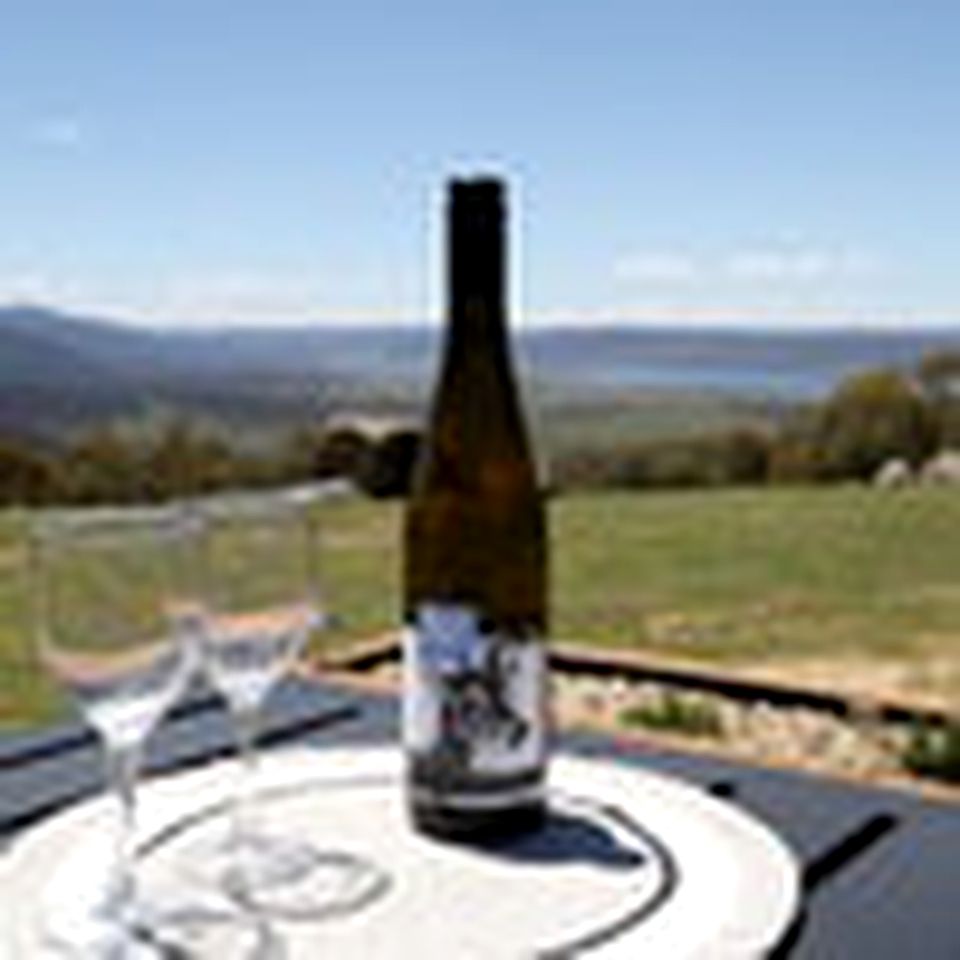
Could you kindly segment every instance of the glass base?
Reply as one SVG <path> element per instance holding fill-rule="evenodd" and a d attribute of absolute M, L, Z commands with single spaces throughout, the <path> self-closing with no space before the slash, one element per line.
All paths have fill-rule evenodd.
<path fill-rule="evenodd" d="M 157 960 L 213 960 L 283 960 L 287 955 L 282 939 L 264 918 L 248 912 L 235 905 L 230 910 L 207 908 L 199 901 L 187 902 L 179 908 L 172 910 L 147 929 L 140 932 L 141 938 L 155 948 Z"/>
<path fill-rule="evenodd" d="M 309 869 L 282 883 L 247 883 L 230 893 L 238 902 L 255 912 L 266 916 L 292 920 L 319 920 L 348 915 L 365 907 L 385 894 L 389 886 L 388 876 L 370 862 L 347 852 L 314 850 L 304 846 L 297 853 L 300 864 L 309 861 Z"/>
<path fill-rule="evenodd" d="M 44 929 L 41 939 L 44 960 L 156 960 L 163 955 L 150 943 L 139 939 L 131 932 L 119 925 L 105 920 L 97 921 L 88 918 L 83 924 L 73 925 L 66 929 Z"/>
<path fill-rule="evenodd" d="M 42 932 L 43 960 L 174 960 L 207 956 L 260 957 L 246 949 L 217 954 L 198 953 L 194 948 L 197 930 L 231 930 L 231 941 L 238 944 L 241 938 L 252 941 L 251 920 L 235 905 L 224 899 L 204 898 L 190 894 L 161 902 L 126 904 L 121 914 L 108 902 L 93 909 L 81 904 L 79 909 L 62 908 L 49 913 Z"/>
<path fill-rule="evenodd" d="M 238 838 L 220 837 L 191 843 L 180 854 L 185 875 L 189 880 L 220 892 L 243 909 L 256 916 L 295 920 L 318 920 L 351 913 L 376 900 L 386 892 L 390 884 L 388 875 L 366 859 L 344 851 L 318 849 L 309 844 L 267 834 L 255 834 Z"/>

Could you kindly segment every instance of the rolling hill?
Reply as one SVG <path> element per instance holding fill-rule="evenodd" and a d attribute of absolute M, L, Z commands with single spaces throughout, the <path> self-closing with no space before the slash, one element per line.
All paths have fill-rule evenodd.
<path fill-rule="evenodd" d="M 332 406 L 418 407 L 433 377 L 439 337 L 433 328 L 314 326 L 249 329 L 148 329 L 36 307 L 0 307 L 0 430 L 51 438 L 105 417 L 135 417 L 157 408 L 175 408 L 234 424 L 288 424 L 313 419 Z M 526 381 L 536 383 L 538 396 L 555 408 L 642 402 L 650 411 L 667 399 L 672 405 L 691 401 L 705 409 L 721 396 L 726 404 L 793 401 L 818 396 L 855 369 L 880 366 L 909 367 L 926 351 L 947 346 L 960 350 L 960 330 L 926 330 L 906 332 L 828 331 L 789 333 L 766 330 L 708 330 L 610 327 L 600 328 L 522 330 L 517 341 Z"/>

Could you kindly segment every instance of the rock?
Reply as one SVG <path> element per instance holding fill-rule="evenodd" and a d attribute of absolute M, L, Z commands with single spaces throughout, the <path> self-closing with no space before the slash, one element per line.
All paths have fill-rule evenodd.
<path fill-rule="evenodd" d="M 960 486 L 960 451 L 954 450 L 944 450 L 926 462 L 921 469 L 920 474 L 921 482 L 928 485 L 937 485 Z"/>
<path fill-rule="evenodd" d="M 895 458 L 886 461 L 876 472 L 873 478 L 873 485 L 879 489 L 896 489 L 910 485 L 914 478 L 913 471 L 905 459 Z"/>

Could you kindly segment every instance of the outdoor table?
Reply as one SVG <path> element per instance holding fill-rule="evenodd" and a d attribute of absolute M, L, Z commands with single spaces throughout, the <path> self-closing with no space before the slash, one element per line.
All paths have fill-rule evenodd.
<path fill-rule="evenodd" d="M 562 735 L 554 768 L 561 787 L 606 776 L 603 771 L 615 771 L 623 783 L 675 784 L 692 807 L 718 812 L 726 808 L 733 827 L 758 819 L 784 840 L 800 865 L 800 903 L 794 919 L 768 956 L 798 958 L 960 958 L 960 807 L 924 801 L 909 794 L 848 785 L 791 772 L 767 770 L 705 757 L 649 748 L 640 741 L 585 734 Z M 95 741 L 77 726 L 0 738 L 0 836 L 8 847 L 0 862 L 0 957 L 18 960 L 9 936 L 19 896 L 34 897 L 37 891 L 21 892 L 11 865 L 24 860 L 22 852 L 41 843 L 45 831 L 69 823 L 70 805 L 101 790 L 100 756 Z M 306 680 L 284 683 L 273 700 L 263 742 L 285 749 L 271 752 L 264 767 L 281 769 L 283 757 L 310 750 L 318 765 L 330 760 L 330 774 L 352 756 L 377 765 L 396 753 L 397 705 L 394 698 Z M 210 762 L 232 752 L 230 729 L 217 702 L 203 695 L 178 711 L 156 736 L 148 756 L 148 772 L 177 776 L 148 778 L 148 788 L 210 776 Z M 640 787 L 618 799 L 618 810 L 635 815 L 639 848 L 618 854 L 655 860 L 656 846 L 644 848 L 643 820 L 649 820 L 657 834 L 656 809 L 630 799 L 650 792 Z M 630 956 L 623 939 L 620 952 L 610 952 L 616 937 L 583 942 L 554 956 Z M 618 876 L 615 871 L 583 902 L 598 914 L 607 908 L 605 897 L 617 895 Z M 336 936 L 336 918 L 315 924 L 321 938 Z M 707 922 L 706 914 L 686 905 L 691 930 Z M 622 935 L 635 937 L 645 921 L 642 908 Z M 399 783 L 389 785 L 390 803 L 398 802 Z M 289 770 L 310 767 L 301 755 Z M 317 793 L 318 820 L 323 817 L 323 803 Z M 645 894 L 655 902 L 657 883 Z M 388 907 L 374 904 L 370 916 Z M 349 922 L 364 923 L 362 911 Z M 376 797 L 375 808 L 384 808 L 383 797 Z M 465 947 L 464 957 L 481 956 Z M 760 892 L 756 911 L 765 910 Z M 451 856 L 483 856 L 455 851 Z M 383 775 L 396 778 L 396 768 Z"/>

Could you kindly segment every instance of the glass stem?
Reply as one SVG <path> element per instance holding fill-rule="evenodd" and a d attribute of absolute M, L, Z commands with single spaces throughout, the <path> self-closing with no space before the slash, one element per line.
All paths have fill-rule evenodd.
<path fill-rule="evenodd" d="M 131 922 L 131 913 L 135 896 L 135 880 L 134 865 L 136 810 L 136 783 L 141 751 L 135 746 L 124 746 L 108 748 L 107 755 L 108 772 L 111 788 L 117 801 L 119 824 L 116 832 L 112 886 L 108 900 L 110 910 L 116 913 L 122 923 Z"/>
<path fill-rule="evenodd" d="M 257 747 L 259 728 L 259 710 L 255 707 L 245 706 L 234 708 L 233 717 L 240 763 L 239 781 L 233 804 L 231 834 L 234 843 L 242 843 L 256 836 L 255 790 L 259 766 L 259 755 Z"/>

